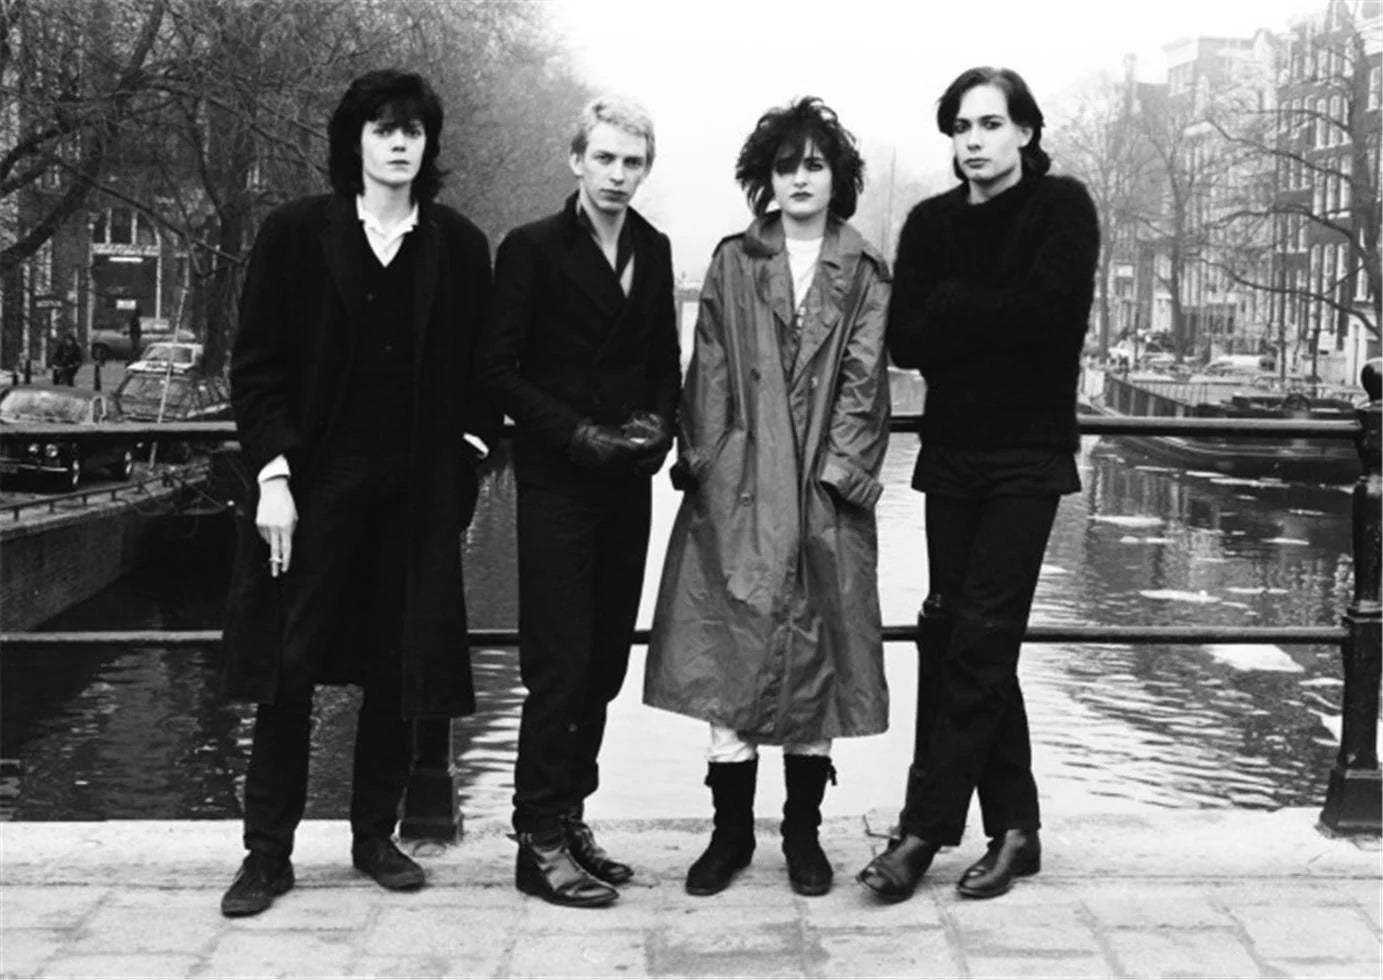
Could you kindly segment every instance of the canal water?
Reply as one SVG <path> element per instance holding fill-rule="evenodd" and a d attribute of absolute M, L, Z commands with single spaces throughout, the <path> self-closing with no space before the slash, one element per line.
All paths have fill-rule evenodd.
<path fill-rule="evenodd" d="M 1032 720 L 1039 787 L 1049 808 L 1114 810 L 1149 806 L 1270 808 L 1320 804 L 1338 741 L 1342 684 L 1338 650 L 1329 646 L 1026 645 L 1020 667 Z M 1078 458 L 1085 489 L 1063 500 L 1044 566 L 1033 615 L 1035 623 L 1295 625 L 1334 624 L 1352 596 L 1348 489 L 1244 481 L 1156 467 L 1122 452 L 1116 440 L 1087 439 Z M 218 694 L 218 652 L 153 647 L 8 652 L 0 662 L 0 817 L 24 820 L 231 818 L 238 816 L 252 709 L 227 703 Z M 602 763 L 602 788 L 588 807 L 592 819 L 705 815 L 703 724 L 641 705 L 643 650 L 636 648 L 628 682 L 613 708 Z M 219 626 L 225 586 L 225 556 L 203 561 L 174 543 L 166 558 L 46 625 L 61 629 L 212 628 Z M 475 651 L 480 712 L 454 724 L 455 756 L 466 818 L 507 817 L 521 690 L 514 650 Z M 890 733 L 836 743 L 839 784 L 828 792 L 825 811 L 836 816 L 898 805 L 910 749 L 916 654 L 909 644 L 890 644 L 886 654 L 892 700 Z M 915 437 L 898 434 L 888 452 L 880 507 L 880 587 L 885 623 L 910 623 L 927 589 L 921 497 L 908 488 Z M 487 478 L 467 545 L 469 609 L 478 628 L 515 624 L 512 473 L 503 468 Z M 346 814 L 355 695 L 347 689 L 322 689 L 318 699 L 308 817 L 341 817 Z M 678 498 L 660 475 L 641 625 L 647 625 L 663 550 Z M 783 799 L 776 750 L 765 750 L 758 811 L 772 814 Z"/>

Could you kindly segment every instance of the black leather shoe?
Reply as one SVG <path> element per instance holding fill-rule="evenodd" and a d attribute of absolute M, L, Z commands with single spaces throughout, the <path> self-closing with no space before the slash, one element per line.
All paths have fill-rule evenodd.
<path fill-rule="evenodd" d="M 608 853 L 596 843 L 591 828 L 578 817 L 565 817 L 562 822 L 566 846 L 573 860 L 589 874 L 611 885 L 625 884 L 632 879 L 634 874 L 632 867 L 609 857 Z"/>
<path fill-rule="evenodd" d="M 352 859 L 354 867 L 367 874 L 383 887 L 392 891 L 414 890 L 422 887 L 425 881 L 425 873 L 419 865 L 400 851 L 391 839 L 376 837 L 354 839 L 352 846 Z"/>
<path fill-rule="evenodd" d="M 816 834 L 784 837 L 782 846 L 786 861 L 791 886 L 796 893 L 806 896 L 817 896 L 826 894 L 831 889 L 833 882 L 833 867 L 821 847 Z"/>
<path fill-rule="evenodd" d="M 911 897 L 940 847 L 912 834 L 905 834 L 900 838 L 891 839 L 887 848 L 870 862 L 857 876 L 857 880 L 881 898 L 890 901 L 900 901 Z"/>
<path fill-rule="evenodd" d="M 957 884 L 957 889 L 962 896 L 970 898 L 990 898 L 999 896 L 1010 890 L 1016 878 L 1034 875 L 1041 870 L 1041 846 L 1037 831 L 1010 829 L 1002 837 L 991 840 L 984 856 L 965 871 Z"/>
<path fill-rule="evenodd" d="M 243 917 L 257 914 L 269 908 L 275 898 L 289 891 L 294 886 L 294 872 L 290 861 L 286 859 L 277 859 L 255 852 L 250 852 L 244 860 L 231 885 L 223 896 L 221 903 L 221 913 L 228 917 Z"/>
<path fill-rule="evenodd" d="M 587 908 L 607 906 L 617 900 L 619 893 L 615 888 L 591 875 L 575 861 L 567 847 L 563 833 L 558 832 L 550 837 L 540 838 L 530 834 L 513 835 L 518 845 L 515 878 L 516 887 L 521 891 L 558 905 Z"/>
<path fill-rule="evenodd" d="M 734 878 L 735 874 L 749 864 L 755 849 L 755 840 L 752 833 L 746 834 L 715 830 L 704 853 L 690 866 L 685 883 L 685 889 L 689 894 L 697 896 L 709 896 L 724 890 Z"/>

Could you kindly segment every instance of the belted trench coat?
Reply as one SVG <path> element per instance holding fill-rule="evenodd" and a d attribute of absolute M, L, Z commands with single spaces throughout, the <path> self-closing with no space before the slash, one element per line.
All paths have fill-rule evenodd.
<path fill-rule="evenodd" d="M 887 728 L 888 694 L 883 670 L 874 506 L 881 491 L 878 477 L 887 445 L 890 407 L 883 333 L 890 283 L 885 260 L 848 224 L 831 219 L 802 314 L 800 341 L 793 364 L 784 368 L 779 337 L 793 319 L 792 284 L 780 220 L 772 214 L 719 244 L 701 292 L 694 350 L 683 389 L 677 470 L 687 488 L 670 539 L 656 604 L 646 670 L 645 703 L 715 723 L 770 745 L 879 733 Z"/>

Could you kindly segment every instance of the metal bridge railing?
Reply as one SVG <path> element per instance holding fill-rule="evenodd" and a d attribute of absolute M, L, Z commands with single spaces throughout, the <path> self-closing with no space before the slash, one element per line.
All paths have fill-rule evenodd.
<path fill-rule="evenodd" d="M 1079 416 L 1081 434 L 1351 439 L 1358 448 L 1362 468 L 1352 492 L 1354 592 L 1338 626 L 1229 627 L 1225 626 L 1029 626 L 1024 642 L 1199 645 L 1209 643 L 1240 644 L 1327 644 L 1340 646 L 1344 681 L 1340 746 L 1329 779 L 1320 821 L 1323 829 L 1332 834 L 1377 836 L 1383 833 L 1383 781 L 1377 753 L 1380 671 L 1383 660 L 1383 603 L 1380 599 L 1380 539 L 1383 522 L 1383 472 L 1380 467 L 1380 446 L 1383 442 L 1380 361 L 1371 361 L 1360 377 L 1370 403 L 1356 410 L 1354 421 Z M 415 721 L 415 765 L 406 796 L 401 835 L 454 840 L 461 826 L 451 758 L 451 728 L 447 720 Z M 59 651 L 92 644 L 120 646 L 205 647 L 220 643 L 221 630 L 138 630 L 128 631 L 0 632 L 0 654 L 8 656 L 24 651 Z M 235 439 L 233 422 L 121 424 L 101 433 L 84 434 L 62 425 L 17 425 L 0 428 L 0 446 L 17 440 L 135 438 L 144 442 L 191 442 L 224 443 Z M 884 641 L 917 643 L 936 612 L 925 603 L 916 624 L 889 624 L 882 629 Z M 516 646 L 517 630 L 471 630 L 472 646 Z M 915 415 L 899 415 L 892 419 L 893 432 L 917 432 L 920 419 Z M 633 644 L 647 645 L 648 631 L 638 630 Z"/>

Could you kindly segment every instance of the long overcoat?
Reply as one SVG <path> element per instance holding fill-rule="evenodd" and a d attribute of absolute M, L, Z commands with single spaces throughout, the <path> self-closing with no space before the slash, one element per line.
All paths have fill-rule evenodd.
<path fill-rule="evenodd" d="M 773 214 L 719 244 L 702 289 L 693 355 L 683 389 L 678 464 L 690 483 L 673 526 L 654 615 L 643 696 L 647 704 L 717 723 L 771 745 L 884 732 L 888 708 L 877 587 L 877 537 L 874 510 L 888 437 L 889 399 L 883 332 L 890 284 L 885 261 L 850 225 L 831 219 L 803 313 L 799 350 L 790 368 L 783 367 L 779 337 L 793 319 L 791 276 L 780 221 Z"/>
<path fill-rule="evenodd" d="M 274 701 L 282 649 L 283 580 L 269 577 L 266 548 L 254 526 L 258 471 L 280 453 L 289 460 L 294 498 L 302 502 L 317 474 L 333 421 L 338 417 L 366 316 L 362 285 L 366 245 L 352 198 L 333 195 L 299 199 L 269 213 L 260 229 L 246 274 L 231 370 L 232 398 L 246 479 L 246 497 L 237 506 L 237 542 L 224 637 L 227 695 L 267 704 Z M 475 710 L 461 569 L 461 534 L 475 504 L 475 459 L 464 440 L 465 433 L 494 438 L 500 417 L 479 396 L 472 380 L 474 347 L 491 291 L 489 248 L 483 233 L 459 213 L 435 203 L 420 209 L 413 295 L 414 401 L 408 476 L 408 534 L 403 643 L 403 712 L 407 717 L 464 715 Z M 348 596 L 330 624 L 332 657 L 323 684 L 359 681 L 363 641 L 375 633 L 351 613 L 373 608 Z M 295 566 L 289 575 L 310 572 Z"/>

